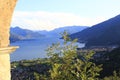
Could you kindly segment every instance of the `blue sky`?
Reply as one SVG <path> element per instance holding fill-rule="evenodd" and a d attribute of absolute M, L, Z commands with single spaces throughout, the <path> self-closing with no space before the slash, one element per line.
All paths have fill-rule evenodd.
<path fill-rule="evenodd" d="M 85 26 L 91 26 L 93 25 L 101 22 L 117 15 L 120 14 L 120 0 L 18 0 L 18 2 L 15 9 L 11 25 L 14 27 L 15 26 L 21 26 L 19 27 L 35 30 L 51 30 L 55 28 L 66 26 L 78 25 Z"/>

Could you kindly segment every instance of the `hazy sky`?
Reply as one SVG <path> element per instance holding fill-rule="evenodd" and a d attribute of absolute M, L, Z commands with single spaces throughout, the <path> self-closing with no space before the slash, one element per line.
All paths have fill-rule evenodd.
<path fill-rule="evenodd" d="M 75 25 L 86 26 L 91 26 L 101 22 L 105 20 L 115 16 L 119 14 L 120 14 L 120 0 L 18 0 L 18 2 L 17 4 L 14 12 L 11 26 L 13 27 L 17 26 L 21 26 L 19 27 L 35 30 L 51 30 L 58 27 L 69 26 Z"/>

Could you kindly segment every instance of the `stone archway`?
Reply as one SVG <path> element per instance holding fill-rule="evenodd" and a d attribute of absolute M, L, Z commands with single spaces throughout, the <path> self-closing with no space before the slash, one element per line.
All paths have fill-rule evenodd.
<path fill-rule="evenodd" d="M 17 50 L 15 49 L 19 47 L 10 47 L 9 44 L 9 31 L 11 20 L 15 5 L 16 5 L 17 0 L 0 0 L 0 80 L 10 80 L 11 77 L 10 72 L 10 53 L 15 50 Z"/>

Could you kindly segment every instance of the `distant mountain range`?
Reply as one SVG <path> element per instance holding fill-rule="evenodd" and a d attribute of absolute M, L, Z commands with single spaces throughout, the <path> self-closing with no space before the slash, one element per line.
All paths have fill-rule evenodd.
<path fill-rule="evenodd" d="M 26 29 L 23 29 L 18 26 L 16 27 L 12 28 L 14 27 L 10 28 L 10 41 L 13 42 L 20 40 L 29 39 L 38 39 L 42 37 L 61 37 L 60 34 L 61 33 L 65 31 L 63 30 L 65 30 L 71 34 L 74 33 L 78 32 L 88 27 L 84 26 L 68 26 L 59 28 L 49 31 L 44 31 L 46 30 L 40 31 L 34 31 Z"/>
<path fill-rule="evenodd" d="M 10 28 L 10 41 L 13 42 L 20 40 L 27 39 L 36 39 L 46 36 L 44 35 L 43 35 L 37 32 L 26 29 L 23 29 L 19 27 L 13 27 L 15 28 Z"/>
<path fill-rule="evenodd" d="M 66 31 L 70 34 L 72 34 L 83 30 L 84 29 L 89 28 L 86 26 L 64 26 L 66 27 L 55 28 L 54 30 L 48 31 L 39 31 L 39 33 L 50 37 L 53 36 L 57 37 L 61 37 L 61 32 L 62 34 L 65 30 Z"/>
<path fill-rule="evenodd" d="M 79 42 L 85 42 L 87 47 L 92 46 L 98 46 L 113 45 L 119 45 L 120 43 L 120 15 L 117 16 L 112 18 L 101 23 L 95 25 L 89 28 L 82 30 L 84 31 L 78 32 L 76 33 L 71 35 L 71 38 L 78 38 Z"/>

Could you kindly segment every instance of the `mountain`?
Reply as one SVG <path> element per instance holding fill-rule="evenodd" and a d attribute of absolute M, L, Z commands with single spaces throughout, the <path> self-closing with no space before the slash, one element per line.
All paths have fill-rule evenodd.
<path fill-rule="evenodd" d="M 44 35 L 43 35 L 37 32 L 26 29 L 23 29 L 19 27 L 13 27 L 15 28 L 10 28 L 10 41 L 12 42 L 25 39 L 36 39 L 46 36 Z"/>
<path fill-rule="evenodd" d="M 98 46 L 113 45 L 118 45 L 120 42 L 120 15 L 116 16 L 112 18 L 101 23 L 95 25 L 80 32 L 78 32 L 74 34 L 71 35 L 71 38 L 78 38 L 79 42 L 85 42 L 87 47 L 92 46 Z"/>
<path fill-rule="evenodd" d="M 10 30 L 10 42 L 14 42 L 19 40 L 28 39 L 37 39 L 43 37 L 52 37 L 50 36 L 55 37 L 61 37 L 60 34 L 60 33 L 64 32 L 64 30 L 68 31 L 70 34 L 81 31 L 82 30 L 88 27 L 84 26 L 69 26 L 53 29 L 55 30 L 48 31 L 44 30 L 40 31 L 34 31 L 26 29 L 23 29 L 17 26 L 18 27 L 13 27 L 15 28 L 11 27 Z"/>
<path fill-rule="evenodd" d="M 22 40 L 22 37 L 19 35 L 12 33 L 10 33 L 10 42 L 14 42 L 17 41 Z"/>
<path fill-rule="evenodd" d="M 67 26 L 63 27 L 57 28 L 51 31 L 51 32 L 58 33 L 58 34 L 65 31 L 65 30 L 71 34 L 78 32 L 88 27 L 86 26 Z"/>
<path fill-rule="evenodd" d="M 66 31 L 70 34 L 72 34 L 83 30 L 84 29 L 89 28 L 86 26 L 66 26 L 58 28 L 57 28 L 53 30 L 49 31 L 39 31 L 40 34 L 43 34 L 49 36 L 61 37 L 61 34 L 59 33 L 64 33 L 62 32 Z"/>

